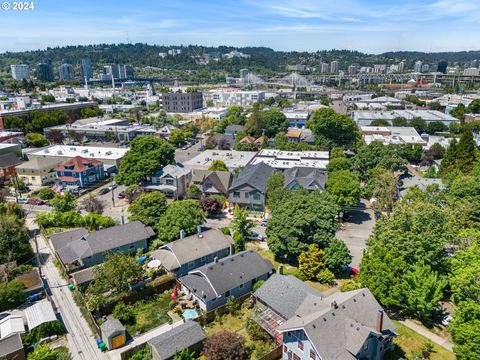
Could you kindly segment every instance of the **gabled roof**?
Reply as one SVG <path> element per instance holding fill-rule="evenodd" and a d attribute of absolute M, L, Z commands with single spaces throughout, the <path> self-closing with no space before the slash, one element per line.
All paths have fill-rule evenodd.
<path fill-rule="evenodd" d="M 54 312 L 53 307 L 49 300 L 42 300 L 35 303 L 25 309 L 25 314 L 27 321 L 29 331 L 31 331 L 35 328 L 45 323 L 57 320 Z"/>
<path fill-rule="evenodd" d="M 205 265 L 191 272 L 187 275 L 179 279 L 180 282 L 190 289 L 201 298 L 203 293 L 203 301 L 210 301 L 224 293 L 241 285 L 249 282 L 269 273 L 274 269 L 271 262 L 260 256 L 257 252 L 251 250 L 249 251 L 243 251 L 228 257 L 218 260 L 218 262 Z"/>
<path fill-rule="evenodd" d="M 194 170 L 192 181 L 195 183 L 201 183 L 201 191 L 205 193 L 213 193 L 226 194 L 232 180 L 232 174 L 227 171 L 221 171 L 199 170 Z M 208 186 L 207 183 L 211 183 L 211 186 Z"/>
<path fill-rule="evenodd" d="M 87 230 L 82 228 L 56 234 L 50 236 L 51 242 L 55 250 L 65 264 L 69 264 L 79 259 L 112 250 L 118 247 L 134 243 L 141 240 L 146 240 L 155 234 L 152 228 L 144 225 L 139 221 L 134 221 L 121 225 L 119 225 L 89 233 Z"/>
<path fill-rule="evenodd" d="M 162 246 L 150 255 L 154 258 L 160 260 L 163 266 L 170 271 L 174 270 L 189 262 L 214 253 L 232 246 L 233 242 L 231 237 L 223 234 L 222 232 L 216 229 L 211 229 L 198 234 L 192 235 L 169 243 Z"/>
<path fill-rule="evenodd" d="M 101 325 L 100 328 L 103 337 L 109 338 L 111 336 L 120 331 L 125 331 L 125 328 L 118 319 L 114 318 L 110 318 Z"/>
<path fill-rule="evenodd" d="M 264 193 L 266 190 L 266 185 L 268 180 L 273 174 L 275 170 L 270 166 L 262 162 L 255 165 L 247 165 L 237 177 L 233 179 L 232 184 L 228 191 L 229 192 L 247 185 L 251 186 L 259 191 Z"/>
<path fill-rule="evenodd" d="M 75 156 L 75 157 L 59 166 L 54 170 L 61 171 L 66 170 L 68 166 L 69 167 L 73 167 L 73 169 L 68 169 L 69 171 L 78 172 L 85 171 L 89 169 L 98 165 L 102 165 L 104 164 L 100 161 L 95 159 L 88 159 L 81 156 Z"/>
<path fill-rule="evenodd" d="M 171 329 L 171 330 L 157 336 L 148 341 L 149 345 L 156 351 L 162 360 L 165 360 L 173 357 L 176 353 L 181 351 L 184 349 L 189 348 L 205 340 L 206 339 L 206 335 L 204 331 L 198 323 L 193 321 L 187 321 L 187 322 Z"/>
<path fill-rule="evenodd" d="M 239 143 L 244 144 L 250 144 L 254 143 L 256 139 L 253 137 L 248 135 L 244 137 L 239 141 Z"/>
<path fill-rule="evenodd" d="M 295 315 L 276 329 L 281 332 L 303 329 L 314 347 L 323 360 L 354 359 L 369 336 L 377 337 L 394 335 L 395 326 L 385 312 L 383 318 L 382 333 L 377 332 L 375 328 L 378 312 L 382 308 L 367 288 L 357 290 L 341 293 L 336 293 L 321 300 L 307 300 L 300 306 Z"/>
<path fill-rule="evenodd" d="M 225 128 L 225 132 L 229 131 L 230 133 L 231 131 L 238 132 L 245 131 L 245 127 L 240 125 L 230 125 Z"/>
<path fill-rule="evenodd" d="M 320 302 L 324 295 L 292 275 L 287 275 L 273 274 L 255 293 L 255 297 L 285 319 L 289 319 L 294 316 L 297 310 L 308 297 L 313 297 Z"/>
<path fill-rule="evenodd" d="M 315 190 L 317 189 L 324 190 L 326 185 L 327 177 L 327 172 L 323 170 L 317 168 L 299 167 L 293 167 L 284 171 L 284 179 L 285 177 L 284 186 L 290 188 L 300 186 L 308 190 Z"/>
<path fill-rule="evenodd" d="M 61 164 L 61 159 L 60 159 L 56 157 L 50 157 L 44 156 L 42 157 L 34 157 L 30 159 L 30 160 L 19 165 L 15 168 L 20 169 L 39 170 L 47 168 L 52 168 L 56 167 L 60 162 Z"/>
<path fill-rule="evenodd" d="M 6 357 L 20 350 L 23 350 L 23 346 L 20 334 L 15 334 L 10 336 L 3 338 L 0 339 L 0 358 Z"/>
<path fill-rule="evenodd" d="M 153 177 L 160 177 L 160 178 L 168 176 L 175 178 L 175 177 L 179 177 L 187 175 L 191 172 L 190 168 L 178 163 L 179 164 L 174 165 L 170 164 L 162 167 L 157 170 L 152 176 Z"/>
<path fill-rule="evenodd" d="M 22 163 L 21 159 L 14 153 L 12 152 L 0 155 L 0 168 L 7 168 L 18 165 Z"/>
<path fill-rule="evenodd" d="M 23 318 L 21 315 L 15 315 L 11 314 L 0 320 L 0 339 L 7 337 L 13 334 L 25 334 L 25 328 Z"/>

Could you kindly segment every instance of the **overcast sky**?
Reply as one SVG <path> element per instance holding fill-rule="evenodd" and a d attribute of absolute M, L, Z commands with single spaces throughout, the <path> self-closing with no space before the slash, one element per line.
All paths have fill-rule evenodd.
<path fill-rule="evenodd" d="M 265 46 L 280 50 L 314 51 L 333 48 L 358 50 L 370 53 L 404 50 L 416 50 L 430 52 L 445 51 L 480 50 L 480 0 L 234 0 L 139 0 L 133 1 L 115 0 L 83 0 L 79 1 L 57 0 L 33 0 L 35 9 L 31 11 L 0 10 L 0 52 L 25 50 L 66 45 L 129 42 L 143 42 L 162 45 L 196 44 L 200 45 Z"/>

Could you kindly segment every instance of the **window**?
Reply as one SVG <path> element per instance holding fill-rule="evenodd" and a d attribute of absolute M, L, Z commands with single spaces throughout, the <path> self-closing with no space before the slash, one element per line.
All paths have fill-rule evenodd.
<path fill-rule="evenodd" d="M 300 360 L 300 358 L 297 354 L 293 353 L 293 360 Z"/>
<path fill-rule="evenodd" d="M 240 284 L 239 287 L 240 289 L 243 288 L 244 284 Z"/>
<path fill-rule="evenodd" d="M 310 359 L 315 360 L 316 360 L 316 356 L 315 351 L 311 349 L 310 352 Z"/>
<path fill-rule="evenodd" d="M 233 193 L 233 197 L 236 198 L 240 198 L 240 192 L 238 192 L 234 191 Z"/>
<path fill-rule="evenodd" d="M 135 244 L 130 244 L 129 247 L 129 249 L 134 249 L 135 248 Z"/>
<path fill-rule="evenodd" d="M 283 345 L 283 352 L 286 353 L 288 352 L 288 349 L 286 345 Z"/>
<path fill-rule="evenodd" d="M 291 360 L 292 358 L 292 352 L 290 349 L 288 352 L 288 360 Z"/>
<path fill-rule="evenodd" d="M 304 351 L 304 346 L 303 341 L 299 340 L 298 340 L 297 345 L 299 349 L 299 350 Z"/>
<path fill-rule="evenodd" d="M 228 298 L 230 295 L 230 290 L 225 293 L 225 298 Z"/>
<path fill-rule="evenodd" d="M 206 260 L 206 256 L 202 256 L 200 260 L 202 261 L 200 262 L 205 262 Z"/>
<path fill-rule="evenodd" d="M 192 261 L 188 263 L 188 269 L 193 269 L 195 264 L 194 261 Z"/>
<path fill-rule="evenodd" d="M 259 193 L 255 193 L 253 196 L 253 199 L 256 200 L 260 200 L 261 198 L 260 194 Z"/>
<path fill-rule="evenodd" d="M 173 179 L 166 179 L 166 185 L 174 185 L 174 183 Z"/>

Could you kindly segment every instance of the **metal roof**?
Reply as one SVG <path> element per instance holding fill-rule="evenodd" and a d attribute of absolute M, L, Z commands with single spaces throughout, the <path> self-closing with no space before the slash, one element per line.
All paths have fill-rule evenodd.
<path fill-rule="evenodd" d="M 47 300 L 43 300 L 35 303 L 25 309 L 25 315 L 27 320 L 27 324 L 30 331 L 42 324 L 45 323 L 57 320 L 52 304 Z"/>

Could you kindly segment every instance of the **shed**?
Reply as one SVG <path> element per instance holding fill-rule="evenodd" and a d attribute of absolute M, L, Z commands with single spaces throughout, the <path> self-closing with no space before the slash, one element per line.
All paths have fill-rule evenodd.
<path fill-rule="evenodd" d="M 112 318 L 106 321 L 100 326 L 102 339 L 105 344 L 106 344 L 108 349 L 112 350 L 118 348 L 122 346 L 126 343 L 126 332 L 125 328 L 118 319 Z"/>
<path fill-rule="evenodd" d="M 173 358 L 176 353 L 188 348 L 198 354 L 202 350 L 203 342 L 206 338 L 205 332 L 204 331 L 199 324 L 193 321 L 187 321 L 187 322 L 174 328 L 171 330 L 157 336 L 148 341 L 152 354 L 152 360 L 165 360 Z"/>
<path fill-rule="evenodd" d="M 25 309 L 25 314 L 29 330 L 30 331 L 42 324 L 45 323 L 57 320 L 52 304 L 47 300 L 43 300 L 37 302 L 30 306 Z"/>

